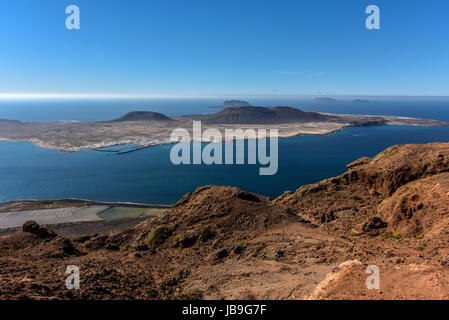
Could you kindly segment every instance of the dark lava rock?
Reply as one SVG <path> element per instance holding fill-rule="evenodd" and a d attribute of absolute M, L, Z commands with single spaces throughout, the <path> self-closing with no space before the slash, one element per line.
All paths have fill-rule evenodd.
<path fill-rule="evenodd" d="M 61 242 L 61 248 L 63 252 L 69 255 L 76 253 L 77 251 L 74 247 L 69 239 L 64 238 Z"/>
<path fill-rule="evenodd" d="M 368 232 L 374 230 L 383 228 L 387 227 L 387 223 L 382 220 L 378 217 L 374 217 L 370 218 L 363 224 L 362 229 L 364 232 Z"/>
<path fill-rule="evenodd" d="M 228 256 L 229 254 L 228 250 L 226 249 L 223 249 L 219 250 L 219 251 L 215 253 L 214 257 L 218 260 L 222 259 Z"/>
<path fill-rule="evenodd" d="M 42 227 L 34 221 L 28 221 L 23 224 L 22 228 L 23 232 L 25 232 L 33 234 L 38 236 L 43 239 L 48 238 L 53 238 L 57 236 L 57 235 L 54 231 L 44 227 Z"/>
<path fill-rule="evenodd" d="M 147 245 L 145 244 L 139 244 L 134 248 L 137 250 L 142 251 L 147 250 L 149 249 Z"/>
<path fill-rule="evenodd" d="M 275 255 L 275 259 L 277 260 L 283 257 L 284 255 L 284 251 L 282 250 L 278 250 Z"/>
<path fill-rule="evenodd" d="M 335 220 L 335 216 L 333 212 L 331 211 L 332 212 L 327 212 L 322 214 L 320 218 L 322 224 L 323 223 L 330 222 L 334 220 Z"/>
<path fill-rule="evenodd" d="M 237 194 L 237 198 L 248 201 L 256 202 L 260 202 L 260 198 L 255 195 L 249 192 L 243 191 L 242 191 Z"/>
<path fill-rule="evenodd" d="M 194 245 L 198 238 L 198 236 L 196 233 L 192 232 L 187 232 L 181 236 L 181 239 L 179 240 L 179 244 L 182 249 L 190 247 Z"/>
<path fill-rule="evenodd" d="M 226 249 L 222 249 L 209 256 L 209 262 L 214 263 L 216 263 L 225 258 L 229 256 L 229 251 Z"/>
<path fill-rule="evenodd" d="M 245 247 L 240 245 L 238 245 L 234 247 L 233 251 L 235 254 L 239 254 L 243 253 L 243 252 L 245 249 Z"/>
<path fill-rule="evenodd" d="M 83 243 L 91 239 L 92 238 L 88 235 L 84 235 L 82 236 L 81 236 L 73 238 L 73 241 L 80 243 Z"/>

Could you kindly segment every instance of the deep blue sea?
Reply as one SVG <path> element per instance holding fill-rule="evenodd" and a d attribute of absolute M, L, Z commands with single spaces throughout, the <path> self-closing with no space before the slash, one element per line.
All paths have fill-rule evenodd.
<path fill-rule="evenodd" d="M 108 154 L 96 151 L 69 153 L 38 147 L 30 143 L 14 142 L 0 142 L 0 201 L 19 199 L 37 199 L 80 198 L 105 201 L 124 201 L 145 203 L 172 204 L 185 193 L 193 190 L 198 186 L 209 184 L 230 185 L 276 198 L 286 190 L 294 190 L 302 185 L 312 183 L 345 172 L 346 164 L 362 156 L 373 156 L 387 147 L 396 144 L 437 142 L 449 142 L 449 128 L 430 128 L 406 126 L 387 126 L 382 127 L 370 127 L 348 128 L 330 135 L 305 135 L 279 140 L 279 170 L 275 176 L 259 176 L 259 165 L 172 165 L 169 156 L 171 145 L 157 146 L 122 155 Z M 112 119 L 132 110 L 148 110 L 161 112 L 169 115 L 218 112 L 208 106 L 222 104 L 222 99 L 153 99 L 149 100 L 82 101 L 0 101 L 0 118 L 28 121 L 49 121 L 68 120 L 91 121 Z M 449 98 L 371 98 L 365 103 L 354 103 L 350 98 L 328 103 L 318 103 L 305 99 L 246 99 L 254 105 L 286 105 L 299 107 L 305 110 L 329 112 L 407 116 L 449 121 Z"/>

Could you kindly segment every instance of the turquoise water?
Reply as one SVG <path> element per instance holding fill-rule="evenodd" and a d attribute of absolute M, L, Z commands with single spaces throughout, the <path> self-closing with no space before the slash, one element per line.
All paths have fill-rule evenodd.
<path fill-rule="evenodd" d="M 94 151 L 67 153 L 55 150 L 40 148 L 30 143 L 12 142 L 0 142 L 0 201 L 23 199 L 81 198 L 105 201 L 124 201 L 166 204 L 174 203 L 185 193 L 193 190 L 198 186 L 211 184 L 235 186 L 272 197 L 276 197 L 286 190 L 294 190 L 302 185 L 312 183 L 345 172 L 346 164 L 362 156 L 373 156 L 393 144 L 438 142 L 449 142 L 449 128 L 429 128 L 405 126 L 347 128 L 334 134 L 317 136 L 306 135 L 279 140 L 279 170 L 275 176 L 258 176 L 259 165 L 184 165 L 176 166 L 170 163 L 169 153 L 171 146 L 158 146 L 123 155 L 110 154 Z"/>

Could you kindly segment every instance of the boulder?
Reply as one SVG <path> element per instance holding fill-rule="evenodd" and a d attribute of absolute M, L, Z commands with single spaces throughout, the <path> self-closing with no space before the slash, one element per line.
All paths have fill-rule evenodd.
<path fill-rule="evenodd" d="M 30 233 L 36 235 L 43 239 L 56 237 L 57 235 L 53 230 L 43 227 L 42 227 L 37 223 L 34 221 L 28 221 L 23 224 L 22 228 L 23 232 L 24 232 Z"/>

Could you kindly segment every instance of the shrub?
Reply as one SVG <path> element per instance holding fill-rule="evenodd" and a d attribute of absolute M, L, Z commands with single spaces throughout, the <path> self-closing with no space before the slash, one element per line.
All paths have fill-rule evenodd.
<path fill-rule="evenodd" d="M 194 291 L 183 292 L 173 298 L 176 300 L 198 300 L 202 299 L 203 295 L 203 293 L 199 290 L 192 290 Z"/>
<path fill-rule="evenodd" d="M 207 226 L 199 231 L 198 238 L 199 241 L 203 243 L 213 238 L 216 234 L 216 233 L 212 228 L 211 226 Z"/>
<path fill-rule="evenodd" d="M 148 239 L 148 247 L 153 249 L 158 247 L 162 245 L 170 236 L 171 234 L 171 230 L 166 226 L 158 226 L 149 234 Z"/>
<path fill-rule="evenodd" d="M 92 245 L 91 241 L 89 240 L 86 241 L 81 244 L 81 248 L 82 247 L 86 249 L 90 249 Z"/>
<path fill-rule="evenodd" d="M 400 233 L 396 232 L 397 233 L 393 233 L 392 236 L 394 239 L 400 239 L 401 237 Z"/>
<path fill-rule="evenodd" d="M 182 248 L 181 249 L 190 247 L 194 245 L 198 238 L 198 236 L 195 232 L 191 231 L 190 231 L 183 234 L 176 235 L 174 238 L 175 241 L 177 245 L 178 245 Z"/>
<path fill-rule="evenodd" d="M 125 251 L 129 249 L 130 248 L 130 244 L 128 243 L 126 243 L 122 245 L 119 247 L 120 250 Z"/>

